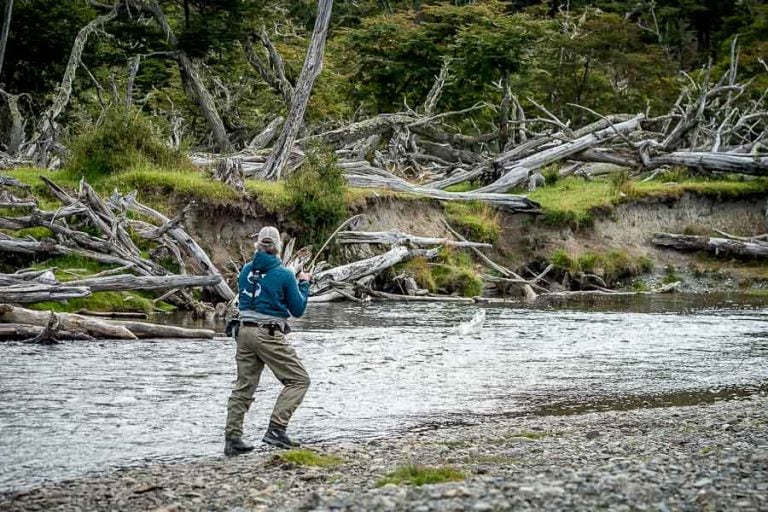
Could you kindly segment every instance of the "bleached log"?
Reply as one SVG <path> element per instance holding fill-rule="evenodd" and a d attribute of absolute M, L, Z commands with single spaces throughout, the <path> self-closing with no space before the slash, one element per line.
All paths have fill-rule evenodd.
<path fill-rule="evenodd" d="M 212 178 L 229 186 L 238 192 L 242 193 L 245 191 L 244 180 L 244 173 L 242 160 L 236 157 L 226 157 L 219 160 L 216 165 Z"/>
<path fill-rule="evenodd" d="M 644 115 L 639 115 L 632 119 L 592 133 L 587 134 L 572 141 L 564 143 L 521 159 L 516 161 L 510 166 L 508 153 L 504 153 L 493 160 L 493 164 L 497 166 L 509 166 L 511 171 L 517 168 L 525 168 L 530 172 L 541 168 L 597 145 L 620 134 L 630 132 L 639 128 Z M 473 192 L 480 193 L 504 192 L 509 189 L 521 185 L 524 181 L 519 173 L 508 172 L 493 183 Z"/>
<path fill-rule="evenodd" d="M 279 129 L 282 125 L 284 121 L 283 117 L 279 116 L 274 119 L 258 134 L 250 141 L 247 147 L 249 150 L 254 151 L 259 150 L 267 146 L 276 137 L 279 132 Z"/>
<path fill-rule="evenodd" d="M 10 238 L 4 238 L 0 237 L 0 250 L 5 251 L 31 255 L 39 254 L 46 255 L 76 255 L 102 263 L 108 264 L 125 265 L 132 265 L 132 263 L 124 259 L 110 255 L 87 250 L 73 248 L 61 245 L 52 240 L 48 239 L 40 241 L 30 240 L 22 240 Z"/>
<path fill-rule="evenodd" d="M 361 139 L 365 139 L 375 134 L 379 134 L 399 126 L 407 125 L 415 121 L 415 117 L 404 114 L 379 114 L 377 116 L 345 126 L 340 128 L 312 136 L 306 137 L 297 141 L 300 144 L 305 145 L 308 143 L 321 143 L 341 147 Z"/>
<path fill-rule="evenodd" d="M 113 324 L 126 328 L 139 339 L 150 339 L 154 338 L 163 339 L 212 339 L 215 335 L 214 331 L 206 329 L 191 329 L 162 324 L 128 321 L 121 321 L 115 320 Z"/>
<path fill-rule="evenodd" d="M 160 290 L 193 287 L 206 287 L 218 285 L 224 279 L 219 275 L 194 276 L 190 275 L 138 276 L 127 274 L 118 275 L 95 278 L 86 278 L 66 282 L 66 286 L 88 287 L 92 292 L 104 291 Z"/>
<path fill-rule="evenodd" d="M 356 281 L 366 276 L 375 275 L 405 260 L 418 256 L 430 259 L 437 256 L 438 250 L 411 250 L 403 246 L 397 246 L 383 254 L 330 269 L 317 274 L 311 289 L 312 295 L 318 295 L 330 289 L 335 283 Z"/>
<path fill-rule="evenodd" d="M 728 172 L 762 176 L 768 175 L 768 157 L 756 157 L 748 155 L 739 154 L 704 152 L 682 152 L 678 151 L 653 157 L 649 161 L 649 167 L 653 168 L 665 165 L 674 165 Z"/>
<path fill-rule="evenodd" d="M 664 233 L 654 233 L 652 240 L 653 244 L 679 250 L 690 251 L 704 251 L 711 252 L 717 255 L 729 256 L 768 257 L 768 243 L 746 242 L 732 239 Z"/>
<path fill-rule="evenodd" d="M 538 212 L 540 205 L 524 196 L 498 193 L 483 193 L 478 191 L 464 192 L 451 192 L 415 185 L 408 182 L 382 169 L 374 167 L 366 162 L 359 162 L 349 163 L 341 162 L 341 166 L 345 171 L 345 178 L 351 186 L 367 188 L 381 188 L 405 192 L 420 196 L 446 201 L 482 201 L 512 212 Z"/>
<path fill-rule="evenodd" d="M 22 324 L 0 323 L 0 341 L 5 342 L 22 341 L 37 337 L 42 333 L 45 328 L 40 326 Z M 55 334 L 57 340 L 64 341 L 91 341 L 95 338 L 85 333 L 67 331 L 58 329 Z"/>
<path fill-rule="evenodd" d="M 388 293 L 375 290 L 368 287 L 361 286 L 357 286 L 356 290 L 365 294 L 375 299 L 392 301 L 409 302 L 437 302 L 470 303 L 475 302 L 474 298 L 443 295 L 401 295 Z"/>
<path fill-rule="evenodd" d="M 212 262 L 206 253 L 193 238 L 188 235 L 180 226 L 168 230 L 168 234 L 193 258 L 200 271 L 205 274 L 221 278 L 221 274 Z M 138 213 L 154 220 L 163 225 L 168 224 L 171 220 L 155 210 L 140 203 L 136 200 L 136 191 L 126 196 L 115 193 L 110 200 L 111 205 Z M 212 287 L 223 299 L 230 300 L 236 296 L 223 278 L 220 282 Z"/>
<path fill-rule="evenodd" d="M 25 283 L 6 286 L 0 286 L 0 303 L 32 303 L 56 300 L 63 300 L 86 297 L 91 295 L 91 291 L 88 287 L 69 285 L 54 285 Z"/>
<path fill-rule="evenodd" d="M 492 248 L 492 244 L 466 241 L 457 241 L 446 238 L 425 237 L 413 235 L 392 230 L 383 232 L 348 231 L 340 232 L 337 236 L 337 241 L 342 244 L 353 244 L 366 243 L 371 244 L 394 245 L 439 246 L 444 246 L 460 248 L 474 247 L 477 248 Z"/>
<path fill-rule="evenodd" d="M 61 329 L 72 332 L 82 332 L 97 338 L 133 340 L 138 338 L 126 327 L 75 314 L 58 313 Z M 5 323 L 34 325 L 44 327 L 48 325 L 50 318 L 49 312 L 31 310 L 6 304 L 0 306 L 0 322 Z"/>

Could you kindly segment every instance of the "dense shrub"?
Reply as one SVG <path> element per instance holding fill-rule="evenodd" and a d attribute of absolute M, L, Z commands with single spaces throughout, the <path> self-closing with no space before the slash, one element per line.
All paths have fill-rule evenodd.
<path fill-rule="evenodd" d="M 345 195 L 346 186 L 341 168 L 337 165 L 334 155 L 318 152 L 308 154 L 307 160 L 298 170 L 289 176 L 285 184 L 286 190 L 289 195 L 294 218 L 306 229 L 309 242 L 314 244 L 321 243 L 330 232 L 345 218 L 347 211 Z"/>
<path fill-rule="evenodd" d="M 158 131 L 152 124 L 148 118 L 136 110 L 122 107 L 114 107 L 108 111 L 100 123 L 84 131 L 73 140 L 71 146 L 71 157 L 66 168 L 72 173 L 83 176 L 92 180 L 142 164 L 152 164 L 166 168 L 174 168 L 183 165 L 184 157 L 164 144 Z"/>

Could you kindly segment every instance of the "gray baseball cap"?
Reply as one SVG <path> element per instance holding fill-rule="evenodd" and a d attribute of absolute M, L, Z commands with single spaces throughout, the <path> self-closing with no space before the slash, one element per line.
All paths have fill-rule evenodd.
<path fill-rule="evenodd" d="M 278 229 L 272 226 L 264 226 L 259 232 L 257 236 L 257 244 L 259 244 L 268 247 L 275 247 L 278 253 L 280 252 L 282 247 L 282 243 L 280 235 Z"/>

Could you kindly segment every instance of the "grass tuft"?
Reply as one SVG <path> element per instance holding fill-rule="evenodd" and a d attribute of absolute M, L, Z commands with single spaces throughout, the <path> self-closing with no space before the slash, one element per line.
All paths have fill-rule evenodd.
<path fill-rule="evenodd" d="M 399 467 L 395 470 L 391 472 L 377 482 L 377 486 L 381 487 L 388 484 L 403 485 L 401 484 L 418 486 L 463 480 L 465 476 L 462 472 L 450 467 L 433 467 L 418 465 L 407 465 Z"/>
<path fill-rule="evenodd" d="M 444 207 L 447 219 L 455 228 L 472 241 L 480 242 L 493 243 L 500 237 L 502 229 L 500 224 L 498 212 L 492 207 L 487 204 L 473 201 L 464 203 L 446 203 Z"/>
<path fill-rule="evenodd" d="M 322 454 L 306 449 L 293 449 L 282 452 L 276 456 L 286 462 L 302 466 L 321 467 L 331 467 L 339 465 L 344 461 L 340 458 L 335 456 Z"/>

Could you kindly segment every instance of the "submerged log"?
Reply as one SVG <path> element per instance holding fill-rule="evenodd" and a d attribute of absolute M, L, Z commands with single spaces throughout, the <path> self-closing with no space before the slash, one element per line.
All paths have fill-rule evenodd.
<path fill-rule="evenodd" d="M 716 255 L 731 256 L 768 257 L 768 243 L 747 242 L 733 239 L 663 233 L 654 233 L 652 240 L 653 244 L 670 248 L 687 251 L 706 251 L 714 253 Z"/>

